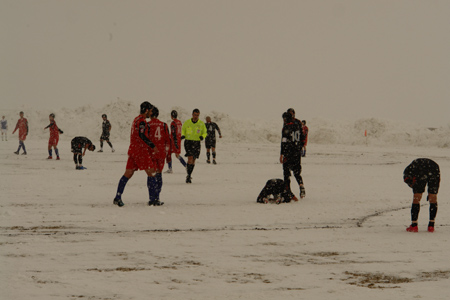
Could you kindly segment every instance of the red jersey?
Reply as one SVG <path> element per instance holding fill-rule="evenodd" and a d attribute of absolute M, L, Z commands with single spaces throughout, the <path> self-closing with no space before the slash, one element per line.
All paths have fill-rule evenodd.
<path fill-rule="evenodd" d="M 152 119 L 148 124 L 149 128 L 148 135 L 149 139 L 153 141 L 158 151 L 156 154 L 154 151 L 150 150 L 150 155 L 151 153 L 152 158 L 159 159 L 165 159 L 168 151 L 170 147 L 170 138 L 167 124 L 157 119 Z"/>
<path fill-rule="evenodd" d="M 13 130 L 13 135 L 18 128 L 19 131 L 19 140 L 24 141 L 26 140 L 26 137 L 28 133 L 28 122 L 26 118 L 20 118 L 17 123 L 14 132 Z"/>
<path fill-rule="evenodd" d="M 181 153 L 181 137 L 182 123 L 180 120 L 176 119 L 171 122 L 171 129 L 170 127 L 171 132 L 170 136 L 171 142 L 171 148 L 173 153 Z"/>
<path fill-rule="evenodd" d="M 49 127 L 50 135 L 50 139 L 54 139 L 59 138 L 59 129 L 55 121 L 52 121 L 48 127 Z"/>
<path fill-rule="evenodd" d="M 154 148 L 154 144 L 148 139 L 148 127 L 145 116 L 140 115 L 134 119 L 131 129 L 130 142 L 128 153 L 129 156 L 134 156 L 134 155 L 138 156 L 144 153 L 147 155 L 150 147 Z"/>

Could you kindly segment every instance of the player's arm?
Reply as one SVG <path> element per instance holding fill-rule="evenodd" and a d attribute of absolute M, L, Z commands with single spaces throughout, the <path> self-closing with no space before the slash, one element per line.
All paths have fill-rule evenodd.
<path fill-rule="evenodd" d="M 16 132 L 19 127 L 19 121 L 18 121 L 14 130 L 12 133 L 13 134 Z"/>
<path fill-rule="evenodd" d="M 222 136 L 219 126 L 215 123 L 216 128 L 219 134 L 219 138 L 222 138 Z"/>
<path fill-rule="evenodd" d="M 173 141 L 176 148 L 177 149 L 179 149 L 177 138 L 177 128 L 176 124 L 173 124 L 172 122 L 171 127 L 171 137 Z"/>
<path fill-rule="evenodd" d="M 280 163 L 283 163 L 284 161 L 285 156 L 287 153 L 287 148 L 289 136 L 289 130 L 288 130 L 284 127 L 283 126 L 282 135 L 280 154 Z"/>
<path fill-rule="evenodd" d="M 108 132 L 110 132 L 112 127 L 111 123 L 108 121 Z"/>
<path fill-rule="evenodd" d="M 26 135 L 28 135 L 29 131 L 28 122 L 26 119 L 25 123 L 26 127 Z"/>
<path fill-rule="evenodd" d="M 52 123 L 49 124 L 49 125 L 44 128 L 44 130 L 52 126 Z"/>
<path fill-rule="evenodd" d="M 188 120 L 187 122 L 186 120 L 185 124 L 184 122 L 182 126 L 181 139 L 184 139 L 186 135 L 186 128 L 190 125 L 187 125 Z"/>
<path fill-rule="evenodd" d="M 139 136 L 147 145 L 153 149 L 155 149 L 155 144 L 146 136 L 145 132 L 146 126 L 146 124 L 143 120 L 139 125 Z M 155 151 L 157 151 L 156 149 Z"/>
<path fill-rule="evenodd" d="M 205 124 L 203 123 L 202 122 L 201 127 L 200 140 L 202 140 L 206 138 L 207 136 L 207 129 Z"/>

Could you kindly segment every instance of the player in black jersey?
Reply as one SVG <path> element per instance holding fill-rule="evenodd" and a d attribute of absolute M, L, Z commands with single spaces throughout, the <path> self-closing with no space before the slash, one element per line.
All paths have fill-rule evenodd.
<path fill-rule="evenodd" d="M 284 181 L 281 179 L 272 179 L 267 181 L 264 187 L 257 198 L 257 203 L 261 203 L 265 204 L 270 202 L 268 201 L 273 201 L 278 204 L 284 202 L 286 203 L 291 201 L 290 193 L 286 191 Z"/>
<path fill-rule="evenodd" d="M 89 139 L 85 137 L 81 137 L 79 136 L 72 139 L 71 144 L 72 152 L 74 153 L 74 157 L 73 158 L 76 165 L 76 170 L 81 170 L 85 169 L 82 165 L 82 158 L 85 154 L 86 150 L 94 151 L 95 147 Z M 84 147 L 84 152 L 83 150 Z"/>
<path fill-rule="evenodd" d="M 104 114 L 102 116 L 103 121 L 102 126 L 102 134 L 100 138 L 100 150 L 97 151 L 99 152 L 103 152 L 103 141 L 106 141 L 111 148 L 113 153 L 115 151 L 109 139 L 110 137 L 110 132 L 112 127 L 111 124 L 107 118 L 107 116 L 108 115 Z"/>
<path fill-rule="evenodd" d="M 217 130 L 219 134 L 219 138 L 222 138 L 221 132 L 217 124 L 213 122 L 211 122 L 211 118 L 207 115 L 206 120 L 207 136 L 205 140 L 205 146 L 207 150 L 207 164 L 211 163 L 210 158 L 210 151 L 212 148 L 213 164 L 216 164 L 215 157 L 216 159 L 216 150 L 215 152 L 216 144 L 216 138 L 215 131 Z"/>
<path fill-rule="evenodd" d="M 299 201 L 292 192 L 290 188 L 290 182 L 291 170 L 299 185 L 301 198 L 305 198 L 305 190 L 302 178 L 300 174 L 302 169 L 301 164 L 301 150 L 303 145 L 302 142 L 302 130 L 298 123 L 295 122 L 290 112 L 285 112 L 282 116 L 284 121 L 284 125 L 282 131 L 282 138 L 280 156 L 280 161 L 283 165 L 284 181 L 286 187 L 286 191 L 290 193 L 294 201 Z"/>
<path fill-rule="evenodd" d="M 428 195 L 427 199 L 430 203 L 429 210 L 429 217 L 428 232 L 434 232 L 435 219 L 438 207 L 437 200 L 437 195 L 440 183 L 440 172 L 439 165 L 431 159 L 424 158 L 420 158 L 415 160 L 405 168 L 403 176 L 405 182 L 413 191 L 413 201 L 411 209 L 411 217 L 412 225 L 406 229 L 409 232 L 418 232 L 418 228 L 417 226 L 420 207 L 420 201 L 425 190 L 426 185 L 428 185 Z"/>
<path fill-rule="evenodd" d="M 297 124 L 302 130 L 301 141 L 302 144 L 304 145 L 306 143 L 305 138 L 306 140 L 306 136 L 304 134 L 303 126 L 303 122 L 295 117 L 295 110 L 292 108 L 290 108 L 286 111 L 292 115 L 292 119 L 293 123 Z"/>

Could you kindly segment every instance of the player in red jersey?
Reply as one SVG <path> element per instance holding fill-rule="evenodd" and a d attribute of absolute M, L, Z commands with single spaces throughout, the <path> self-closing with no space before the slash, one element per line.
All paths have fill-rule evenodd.
<path fill-rule="evenodd" d="M 14 134 L 18 129 L 19 131 L 19 145 L 18 150 L 14 153 L 18 155 L 21 148 L 23 148 L 23 152 L 22 155 L 26 155 L 27 153 L 24 142 L 25 141 L 28 134 L 29 129 L 28 126 L 28 122 L 26 118 L 24 118 L 24 113 L 22 110 L 20 113 L 20 118 L 17 123 L 15 129 L 12 134 Z"/>
<path fill-rule="evenodd" d="M 50 124 L 46 127 L 44 129 L 50 128 L 50 136 L 48 144 L 48 151 L 49 155 L 48 159 L 52 159 L 52 147 L 53 147 L 57 156 L 56 160 L 60 160 L 59 153 L 57 146 L 59 141 L 59 136 L 60 132 L 62 135 L 63 131 L 59 129 L 54 119 L 55 119 L 55 114 L 51 113 L 49 116 Z"/>
<path fill-rule="evenodd" d="M 171 115 L 172 120 L 170 128 L 171 131 L 170 136 L 171 141 L 170 145 L 170 149 L 167 155 L 168 171 L 167 169 L 166 173 L 173 173 L 172 168 L 172 163 L 171 154 L 173 153 L 183 166 L 186 168 L 186 163 L 185 161 L 180 154 L 181 154 L 181 138 L 182 122 L 176 118 L 179 116 L 176 110 L 172 110 Z"/>
<path fill-rule="evenodd" d="M 163 181 L 161 172 L 162 172 L 167 154 L 170 149 L 170 138 L 167 124 L 163 122 L 158 119 L 159 113 L 159 109 L 153 106 L 150 123 L 148 123 L 149 127 L 148 136 L 151 141 L 155 144 L 157 151 L 155 153 L 154 149 L 150 149 L 150 154 L 152 158 L 153 163 L 156 169 L 156 175 L 157 189 L 155 194 L 156 198 L 150 198 L 150 202 L 155 203 L 160 202 L 160 195 L 162 188 Z M 162 201 L 160 205 L 164 204 Z"/>
<path fill-rule="evenodd" d="M 124 204 L 121 197 L 128 181 L 133 175 L 136 170 L 143 170 L 148 174 L 147 185 L 150 199 L 155 199 L 155 195 L 157 188 L 157 184 L 155 176 L 155 172 L 156 170 L 150 155 L 150 148 L 154 149 L 155 153 L 159 153 L 155 145 L 148 137 L 148 125 L 145 119 L 151 117 L 153 106 L 147 101 L 140 104 L 140 115 L 135 118 L 132 124 L 130 138 L 130 144 L 128 152 L 128 159 L 125 172 L 119 182 L 117 192 L 113 202 L 121 208 Z M 162 205 L 162 202 L 151 202 L 150 200 L 149 205 Z"/>

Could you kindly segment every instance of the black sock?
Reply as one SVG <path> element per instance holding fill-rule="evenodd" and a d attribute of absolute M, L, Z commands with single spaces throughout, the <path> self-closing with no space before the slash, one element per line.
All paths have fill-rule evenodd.
<path fill-rule="evenodd" d="M 216 151 L 212 152 L 213 159 L 217 158 L 216 157 L 216 152 L 214 152 Z"/>
<path fill-rule="evenodd" d="M 428 226 L 434 226 L 434 221 L 437 213 L 438 207 L 437 203 L 430 203 L 429 211 L 429 215 L 430 223 L 432 223 L 433 224 Z"/>
<path fill-rule="evenodd" d="M 419 214 L 420 208 L 420 204 L 414 204 L 413 202 L 411 209 L 411 219 L 413 224 L 417 225 L 417 222 Z"/>
<path fill-rule="evenodd" d="M 210 152 L 207 152 L 207 160 L 210 160 Z"/>
<path fill-rule="evenodd" d="M 100 141 L 100 145 L 102 149 L 103 147 L 103 141 Z"/>
<path fill-rule="evenodd" d="M 80 154 L 79 153 L 78 158 L 79 165 L 82 165 L 82 159 L 83 161 L 82 156 L 81 154 Z"/>
<path fill-rule="evenodd" d="M 188 176 L 191 176 L 192 172 L 193 172 L 194 166 L 193 164 L 187 164 L 187 172 Z"/>
<path fill-rule="evenodd" d="M 77 158 L 78 154 L 74 154 L 73 159 L 76 165 L 77 163 L 78 165 L 78 156 Z"/>

